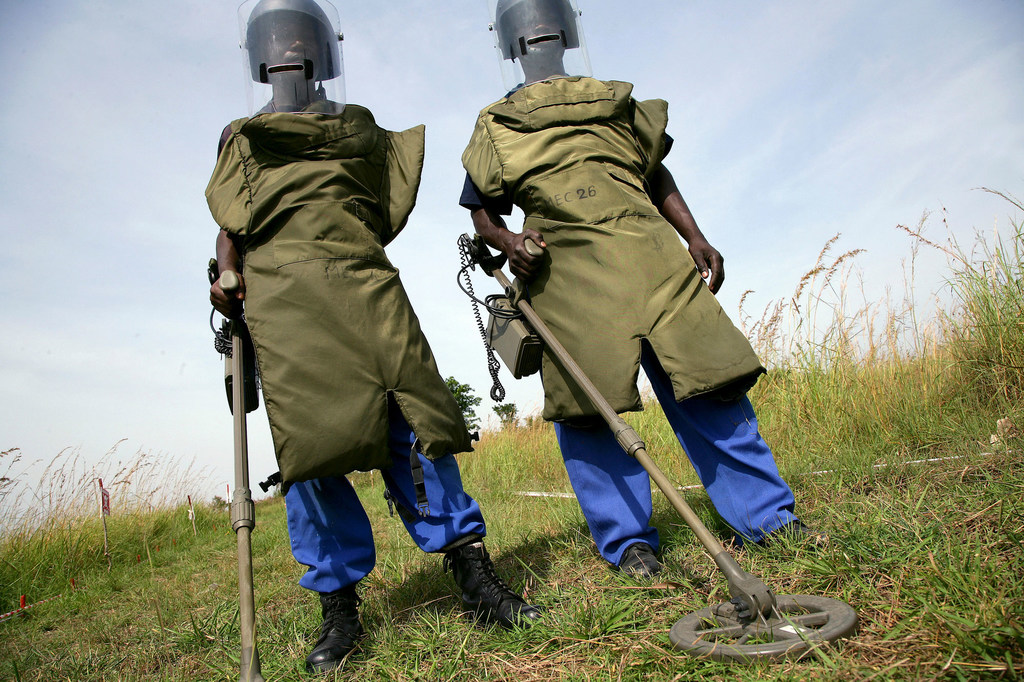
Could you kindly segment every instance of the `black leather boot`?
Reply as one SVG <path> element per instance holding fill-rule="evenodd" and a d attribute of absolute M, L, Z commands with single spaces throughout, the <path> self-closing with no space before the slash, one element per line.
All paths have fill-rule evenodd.
<path fill-rule="evenodd" d="M 355 585 L 350 585 L 336 592 L 320 594 L 323 622 L 320 635 L 312 651 L 306 659 L 306 669 L 308 673 L 328 672 L 341 666 L 345 658 L 356 646 L 364 633 L 359 619 L 358 606 L 361 601 L 357 595 Z"/>
<path fill-rule="evenodd" d="M 638 579 L 650 579 L 660 573 L 662 567 L 655 556 L 653 548 L 645 542 L 638 542 L 629 546 L 622 554 L 618 568 L 621 572 Z"/>
<path fill-rule="evenodd" d="M 497 576 L 495 568 L 483 543 L 479 541 L 445 552 L 444 569 L 453 573 L 455 581 L 462 590 L 462 599 L 467 609 L 474 612 L 477 618 L 485 622 L 495 622 L 506 628 L 515 626 L 528 627 L 541 616 L 539 608 L 527 603 Z"/>

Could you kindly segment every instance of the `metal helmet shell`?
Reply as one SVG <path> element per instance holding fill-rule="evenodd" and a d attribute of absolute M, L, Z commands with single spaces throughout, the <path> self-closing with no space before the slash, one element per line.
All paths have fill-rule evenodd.
<path fill-rule="evenodd" d="M 498 44 L 504 59 L 516 59 L 527 53 L 531 46 L 553 35 L 558 35 L 563 49 L 574 49 L 580 47 L 580 34 L 578 26 L 579 12 L 571 6 L 569 0 L 498 0 L 495 11 L 494 28 L 498 35 Z"/>
<path fill-rule="evenodd" d="M 311 79 L 318 81 L 331 80 L 340 74 L 339 37 L 330 20 L 320 6 L 313 0 L 260 0 L 249 16 L 245 32 L 245 44 L 248 51 L 251 76 L 254 81 L 267 83 L 267 70 L 296 63 L 309 62 L 312 70 Z"/>
<path fill-rule="evenodd" d="M 580 18 L 581 14 L 577 0 L 489 0 L 491 21 L 490 28 L 494 35 L 503 81 L 507 91 L 541 80 L 571 76 L 591 76 L 591 70 Z"/>
<path fill-rule="evenodd" d="M 245 54 L 246 81 L 248 85 L 250 114 L 268 111 L 340 113 L 345 103 L 343 62 L 340 42 L 342 38 L 336 8 L 326 0 L 246 0 L 238 9 L 242 46 Z"/>

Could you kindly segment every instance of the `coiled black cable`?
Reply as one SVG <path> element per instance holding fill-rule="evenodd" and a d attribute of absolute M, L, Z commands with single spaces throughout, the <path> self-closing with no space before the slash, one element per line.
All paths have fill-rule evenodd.
<path fill-rule="evenodd" d="M 504 400 L 506 393 L 497 373 L 501 366 L 492 349 L 487 343 L 486 331 L 479 308 L 482 304 L 492 316 L 509 319 L 519 316 L 518 312 L 500 308 L 494 305 L 491 301 L 503 297 L 496 295 L 489 296 L 483 301 L 477 298 L 475 294 L 469 271 L 475 270 L 476 264 L 473 260 L 468 239 L 460 238 L 459 243 L 461 267 L 456 279 L 460 288 L 470 299 L 477 327 L 483 341 L 487 358 L 487 367 L 493 383 L 489 393 L 492 400 L 499 403 Z"/>
<path fill-rule="evenodd" d="M 210 316 L 210 327 L 214 334 L 214 348 L 219 354 L 228 358 L 232 357 L 232 341 L 230 331 L 230 322 L 226 319 L 222 321 L 221 327 L 218 331 L 214 324 L 214 316 L 217 309 L 212 309 Z"/>

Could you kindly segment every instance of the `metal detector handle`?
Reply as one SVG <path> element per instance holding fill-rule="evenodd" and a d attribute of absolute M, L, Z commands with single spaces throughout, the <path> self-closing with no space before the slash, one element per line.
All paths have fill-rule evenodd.
<path fill-rule="evenodd" d="M 517 307 L 565 371 L 570 374 L 610 428 L 621 447 L 641 464 L 689 526 L 727 578 L 731 597 L 742 599 L 750 609 L 767 616 L 775 605 L 775 599 L 770 589 L 758 578 L 744 571 L 700 520 L 665 475 L 647 454 L 645 444 L 636 432 L 619 416 L 537 314 L 528 302 L 519 300 Z M 512 285 L 501 269 L 493 271 L 493 275 L 504 290 L 509 291 Z M 525 242 L 528 252 L 531 245 L 542 253 L 543 249 L 529 239 Z"/>
<path fill-rule="evenodd" d="M 222 290 L 226 293 L 232 293 L 238 290 L 241 284 L 240 276 L 234 271 L 230 270 L 225 270 L 220 276 L 219 280 Z"/>
<path fill-rule="evenodd" d="M 249 486 L 249 475 L 244 385 L 244 368 L 243 359 L 245 345 L 239 331 L 242 320 L 231 320 L 232 352 L 231 362 L 233 411 L 235 486 L 231 507 L 231 521 L 237 537 L 238 555 L 240 629 L 242 651 L 240 659 L 241 665 L 240 682 L 264 682 L 255 635 L 255 608 L 251 535 L 255 522 L 255 508 Z M 224 291 L 230 293 L 238 290 L 241 284 L 239 275 L 228 269 L 221 274 L 219 280 Z"/>
<path fill-rule="evenodd" d="M 528 238 L 524 240 L 524 246 L 528 254 L 534 256 L 539 256 L 543 254 L 545 249 L 537 244 L 532 239 Z"/>

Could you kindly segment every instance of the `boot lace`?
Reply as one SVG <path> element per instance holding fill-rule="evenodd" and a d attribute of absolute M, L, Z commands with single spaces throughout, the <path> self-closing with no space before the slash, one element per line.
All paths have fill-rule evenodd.
<path fill-rule="evenodd" d="M 362 600 L 353 590 L 343 590 L 321 597 L 323 616 L 323 622 L 320 636 L 324 636 L 333 629 L 348 633 L 354 633 L 360 628 L 358 608 Z"/>
<path fill-rule="evenodd" d="M 521 601 L 520 597 L 497 575 L 494 565 L 484 548 L 477 552 L 468 547 L 463 551 L 456 550 L 445 555 L 442 568 L 446 572 L 452 571 L 457 581 L 461 582 L 460 558 L 466 563 L 465 572 L 474 576 L 478 581 L 477 589 L 479 593 L 498 604 L 508 600 Z"/>

